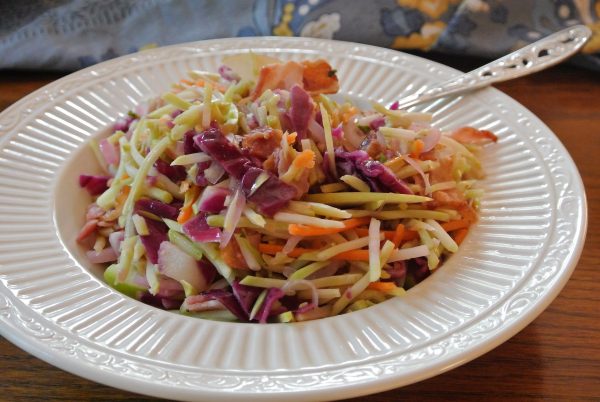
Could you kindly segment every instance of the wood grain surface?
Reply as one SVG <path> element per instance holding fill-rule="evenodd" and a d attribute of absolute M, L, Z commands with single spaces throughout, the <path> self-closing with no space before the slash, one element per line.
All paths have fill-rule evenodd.
<path fill-rule="evenodd" d="M 568 149 L 578 168 L 585 184 L 589 213 L 589 227 L 583 254 L 570 280 L 555 301 L 533 322 L 513 338 L 481 357 L 449 372 L 413 385 L 351 400 L 369 402 L 431 400 L 481 401 L 500 400 L 600 400 L 600 231 L 599 227 L 600 217 L 600 74 L 568 66 L 559 66 L 532 76 L 501 84 L 496 86 L 528 108 L 550 127 Z M 32 356 L 0 337 L 0 401 L 150 401 L 154 399 L 100 385 L 60 370 Z M 29 93 L 60 77 L 58 73 L 47 73 L 0 71 L 0 111 Z M 484 63 L 478 60 L 443 56 L 427 55 L 439 61 L 462 70 L 470 69 Z"/>

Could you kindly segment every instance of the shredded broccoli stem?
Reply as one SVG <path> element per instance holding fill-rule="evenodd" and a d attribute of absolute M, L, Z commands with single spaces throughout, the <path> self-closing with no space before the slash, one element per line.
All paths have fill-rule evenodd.
<path fill-rule="evenodd" d="M 370 282 L 370 274 L 367 272 L 356 282 L 349 288 L 345 290 L 340 298 L 334 303 L 332 308 L 331 315 L 336 315 L 343 311 L 350 302 L 356 298 L 360 293 L 366 289 Z"/>
<path fill-rule="evenodd" d="M 216 244 L 210 243 L 202 243 L 194 242 L 200 249 L 206 257 L 215 267 L 221 276 L 226 279 L 228 283 L 232 283 L 235 277 L 233 273 L 232 269 L 220 256 L 219 248 Z"/>
<path fill-rule="evenodd" d="M 211 120 L 212 104 L 212 99 L 213 89 L 212 84 L 206 83 L 205 87 L 204 96 L 204 105 L 202 115 L 202 128 L 207 129 L 210 125 Z"/>
<path fill-rule="evenodd" d="M 417 195 L 390 193 L 373 193 L 345 192 L 339 192 L 335 193 L 309 194 L 303 198 L 308 201 L 317 202 L 326 204 L 343 206 L 346 205 L 354 205 L 361 204 L 366 202 L 382 200 L 388 203 L 421 203 L 431 201 L 431 198 Z"/>
<path fill-rule="evenodd" d="M 299 269 L 292 274 L 289 278 L 289 280 L 304 279 L 324 267 L 331 263 L 327 261 L 319 261 L 317 262 L 311 263 Z"/>
<path fill-rule="evenodd" d="M 433 219 L 441 221 L 446 221 L 450 220 L 449 214 L 444 212 L 432 210 L 424 210 L 416 209 L 414 210 L 408 209 L 404 210 L 388 211 L 377 211 L 373 213 L 373 216 L 379 219 L 384 220 L 407 219 L 413 218 L 422 219 Z"/>
<path fill-rule="evenodd" d="M 367 183 L 366 183 L 358 177 L 349 175 L 345 175 L 340 177 L 341 182 L 342 181 L 351 187 L 360 192 L 370 192 L 370 188 Z"/>
<path fill-rule="evenodd" d="M 171 229 L 168 232 L 169 241 L 176 245 L 183 251 L 198 261 L 202 259 L 203 253 L 200 247 L 196 243 L 191 240 L 185 235 L 175 230 Z"/>
<path fill-rule="evenodd" d="M 329 115 L 323 103 L 320 103 L 320 107 L 325 135 L 325 140 L 326 144 L 327 154 L 329 165 L 330 170 L 333 177 L 338 177 L 337 170 L 335 162 L 335 154 L 332 134 L 331 131 L 331 124 L 330 120 Z"/>
<path fill-rule="evenodd" d="M 121 245 L 121 255 L 118 264 L 118 271 L 115 282 L 116 284 L 121 283 L 126 280 L 129 275 L 132 263 L 135 245 L 137 241 L 137 236 L 132 236 L 124 239 Z"/>
<path fill-rule="evenodd" d="M 253 320 L 256 315 L 259 311 L 265 299 L 268 292 L 268 289 L 264 289 L 259 295 L 253 306 L 249 315 L 249 320 Z"/>
<path fill-rule="evenodd" d="M 191 103 L 185 100 L 173 93 L 167 93 L 162 96 L 162 99 L 179 109 L 185 110 L 189 109 L 192 105 Z"/>
<path fill-rule="evenodd" d="M 132 232 L 129 222 L 130 222 L 134 204 L 140 197 L 143 194 L 146 177 L 150 169 L 163 152 L 170 146 L 172 141 L 169 137 L 165 137 L 156 144 L 147 155 L 139 169 L 137 174 L 134 179 L 128 196 L 125 202 L 122 214 L 125 218 L 125 236 L 129 237 Z"/>

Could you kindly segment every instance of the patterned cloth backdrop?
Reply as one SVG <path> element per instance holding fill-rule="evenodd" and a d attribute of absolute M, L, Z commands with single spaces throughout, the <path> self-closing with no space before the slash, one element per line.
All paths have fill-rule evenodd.
<path fill-rule="evenodd" d="M 600 0 L 215 0 L 21 0 L 17 1 L 0 1 L 0 68 L 74 70 L 114 57 L 147 48 L 205 39 L 242 36 L 305 36 L 358 42 L 393 48 L 440 52 L 461 55 L 476 55 L 490 58 L 500 56 L 553 32 L 575 24 L 587 24 L 595 33 L 584 49 L 584 53 L 573 60 L 578 64 L 600 70 Z"/>

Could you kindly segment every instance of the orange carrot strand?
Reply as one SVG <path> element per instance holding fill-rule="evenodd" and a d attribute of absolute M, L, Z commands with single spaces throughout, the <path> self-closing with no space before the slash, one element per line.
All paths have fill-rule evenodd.
<path fill-rule="evenodd" d="M 307 225 L 299 224 L 292 224 L 288 225 L 288 231 L 291 235 L 300 236 L 318 236 L 343 232 L 361 225 L 363 225 L 369 222 L 369 218 L 351 218 L 341 222 L 344 224 L 344 228 L 325 228 Z"/>
<path fill-rule="evenodd" d="M 460 229 L 454 233 L 454 241 L 459 245 L 463 242 L 468 233 L 468 228 L 464 228 Z"/>
<path fill-rule="evenodd" d="M 368 228 L 356 228 L 355 231 L 357 235 L 361 237 L 365 237 L 368 236 Z M 382 231 L 380 232 L 384 234 L 385 239 L 392 241 L 393 241 L 394 236 L 395 232 L 393 231 Z"/>
<path fill-rule="evenodd" d="M 442 228 L 447 232 L 449 232 L 464 228 L 470 226 L 471 222 L 469 219 L 457 219 L 459 220 L 455 220 L 447 222 L 441 224 Z"/>
<path fill-rule="evenodd" d="M 180 212 L 177 218 L 177 222 L 181 224 L 183 224 L 189 220 L 190 219 L 193 212 L 191 204 L 187 206 L 185 206 L 180 209 Z"/>
<path fill-rule="evenodd" d="M 332 257 L 332 260 L 361 261 L 369 261 L 369 254 L 368 250 L 351 250 L 349 251 L 343 252 Z M 278 252 L 282 251 L 284 246 L 282 245 L 260 243 L 258 247 L 259 251 L 265 254 L 274 255 Z M 298 257 L 306 253 L 318 251 L 320 249 L 294 248 L 291 252 L 286 255 L 293 257 Z"/>
<path fill-rule="evenodd" d="M 403 234 L 403 240 L 406 241 L 414 240 L 418 238 L 419 238 L 418 232 L 413 230 L 405 230 Z"/>
<path fill-rule="evenodd" d="M 375 290 L 382 292 L 388 292 L 393 290 L 397 287 L 396 286 L 393 282 L 384 282 L 379 281 L 375 282 L 371 282 L 367 287 L 370 289 Z"/>
<path fill-rule="evenodd" d="M 400 224 L 398 224 L 394 233 L 392 240 L 392 241 L 397 249 L 398 248 L 403 238 L 404 232 L 404 225 Z"/>

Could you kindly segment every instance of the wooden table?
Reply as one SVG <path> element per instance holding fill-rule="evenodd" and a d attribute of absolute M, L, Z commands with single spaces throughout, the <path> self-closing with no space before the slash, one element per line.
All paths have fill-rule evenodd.
<path fill-rule="evenodd" d="M 587 194 L 590 223 L 584 250 L 576 270 L 562 292 L 544 313 L 513 338 L 485 355 L 450 372 L 410 386 L 354 400 L 366 402 L 408 400 L 527 400 L 600 400 L 600 227 L 600 74 L 567 66 L 560 66 L 534 75 L 499 85 L 498 88 L 510 95 L 538 116 L 555 132 L 570 152 L 583 178 Z M 156 400 L 100 385 L 64 372 L 22 351 L 0 337 L 0 358 L 1 364 L 0 401 L 137 401 Z M 0 72 L 0 110 L 47 83 L 59 78 L 61 74 Z M 447 56 L 433 56 L 437 60 L 464 70 L 479 66 L 482 61 L 470 59 L 457 61 Z"/>

